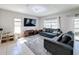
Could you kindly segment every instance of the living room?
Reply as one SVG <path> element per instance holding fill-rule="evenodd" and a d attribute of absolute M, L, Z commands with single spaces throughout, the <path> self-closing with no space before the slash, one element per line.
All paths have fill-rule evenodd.
<path fill-rule="evenodd" d="M 24 55 L 74 55 L 79 54 L 78 45 L 79 44 L 78 40 L 79 40 L 78 38 L 79 34 L 78 35 L 79 29 L 79 25 L 78 27 L 79 22 L 77 21 L 79 21 L 78 16 L 79 18 L 79 5 L 75 4 L 77 5 L 71 4 L 72 5 L 66 4 L 61 5 L 63 4 L 17 4 L 19 5 L 15 4 L 1 4 L 0 7 L 0 33 L 1 31 L 0 38 L 1 38 L 0 41 L 1 41 L 0 44 L 0 53 L 1 51 L 0 55 L 21 55 L 19 54 Z M 67 39 L 67 41 L 65 41 L 61 40 L 64 39 L 64 40 Z M 56 40 L 61 41 L 57 43 Z M 55 41 L 51 43 L 51 40 Z M 17 43 L 18 43 L 20 47 L 18 47 Z M 63 39 L 59 38 L 62 37 L 62 38 Z M 71 42 L 71 43 L 68 42 L 72 41 Z M 64 43 L 61 42 L 66 42 Z M 54 48 L 51 47 L 56 47 Z M 73 35 L 74 33 L 74 37 Z M 65 36 L 66 38 L 64 38 Z M 14 52 L 15 50 L 15 54 Z M 17 54 L 16 52 L 17 50 Z M 66 36 L 67 34 L 67 37 Z"/>

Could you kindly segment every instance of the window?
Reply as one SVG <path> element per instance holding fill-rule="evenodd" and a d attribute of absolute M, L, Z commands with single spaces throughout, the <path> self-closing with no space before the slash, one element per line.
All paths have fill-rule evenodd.
<path fill-rule="evenodd" d="M 77 18 L 78 19 L 74 19 L 74 30 L 75 34 L 79 35 L 79 19 Z"/>
<path fill-rule="evenodd" d="M 44 20 L 44 27 L 47 28 L 56 28 L 54 29 L 59 28 L 59 20 L 57 19 L 47 19 L 49 20 Z"/>
<path fill-rule="evenodd" d="M 14 33 L 16 34 L 20 34 L 21 32 L 21 19 L 14 19 Z"/>

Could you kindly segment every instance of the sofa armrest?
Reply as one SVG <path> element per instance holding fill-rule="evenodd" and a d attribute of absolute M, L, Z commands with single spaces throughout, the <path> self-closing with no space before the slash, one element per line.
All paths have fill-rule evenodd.
<path fill-rule="evenodd" d="M 55 41 L 52 41 L 44 39 L 44 41 L 48 41 L 52 43 L 53 44 L 60 46 L 63 46 L 61 47 L 66 48 L 72 50 L 73 48 L 69 45 L 59 42 Z"/>
<path fill-rule="evenodd" d="M 73 48 L 70 46 L 60 42 L 52 41 L 44 39 L 44 48 L 48 49 L 46 50 L 48 51 L 52 53 L 52 54 L 59 55 L 69 55 L 73 54 Z"/>

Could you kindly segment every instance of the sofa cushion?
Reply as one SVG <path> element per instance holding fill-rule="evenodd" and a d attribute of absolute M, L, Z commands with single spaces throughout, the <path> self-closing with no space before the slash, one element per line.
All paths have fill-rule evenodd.
<path fill-rule="evenodd" d="M 49 33 L 52 33 L 54 30 L 53 29 L 49 29 Z"/>
<path fill-rule="evenodd" d="M 56 36 L 59 36 L 61 33 L 58 34 L 58 29 L 45 28 L 43 28 L 43 31 L 39 33 L 41 35 L 47 37 L 52 38 Z"/>
<path fill-rule="evenodd" d="M 52 32 L 58 34 L 58 32 L 56 31 L 54 31 Z"/>
<path fill-rule="evenodd" d="M 45 28 L 43 28 L 43 32 L 45 32 Z"/>
<path fill-rule="evenodd" d="M 69 34 L 72 39 L 73 42 L 74 39 L 74 33 L 72 31 L 68 31 L 67 34 Z"/>
<path fill-rule="evenodd" d="M 50 30 L 51 29 L 47 28 L 46 27 L 45 32 L 50 32 Z"/>
<path fill-rule="evenodd" d="M 55 33 L 47 33 L 45 34 L 52 35 L 58 35 Z"/>
<path fill-rule="evenodd" d="M 72 46 L 73 48 L 73 43 L 74 43 L 71 39 L 68 43 L 68 45 Z"/>
<path fill-rule="evenodd" d="M 67 44 L 71 39 L 71 37 L 67 34 L 66 34 L 62 36 L 62 40 L 60 42 L 66 43 Z"/>
<path fill-rule="evenodd" d="M 44 32 L 40 32 L 39 34 L 45 37 L 52 38 L 58 35 L 50 33 Z"/>
<path fill-rule="evenodd" d="M 59 42 L 62 40 L 62 36 L 65 34 L 61 34 L 58 38 L 57 42 L 58 40 Z"/>

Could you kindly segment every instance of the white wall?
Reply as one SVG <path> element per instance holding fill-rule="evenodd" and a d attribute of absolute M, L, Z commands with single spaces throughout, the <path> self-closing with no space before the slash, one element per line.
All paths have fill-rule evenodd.
<path fill-rule="evenodd" d="M 15 12 L 13 12 L 5 10 L 0 9 L 0 28 L 1 26 L 4 30 L 4 32 L 14 32 L 14 19 L 17 18 L 22 20 L 22 24 L 21 29 L 22 31 L 30 29 L 38 29 L 39 27 L 39 18 L 34 16 L 23 14 Z M 25 18 L 31 18 L 36 19 L 36 26 L 34 27 L 24 27 L 23 24 L 23 19 Z"/>
<path fill-rule="evenodd" d="M 73 17 L 74 14 L 79 14 L 79 9 L 69 10 L 71 11 L 62 12 L 55 14 L 50 15 L 43 17 L 38 18 L 38 17 L 33 16 L 19 13 L 15 12 L 13 12 L 5 10 L 0 9 L 0 28 L 1 26 L 4 30 L 5 31 L 13 32 L 14 30 L 14 19 L 17 18 L 21 19 L 22 21 L 22 27 L 21 25 L 22 29 L 21 30 L 23 31 L 31 29 L 36 29 L 43 28 L 43 20 L 49 18 L 53 17 L 51 18 L 55 17 L 59 17 L 60 15 L 61 19 L 60 18 L 61 21 L 61 30 L 64 32 L 71 31 L 72 30 L 73 32 L 73 27 L 74 27 L 73 23 L 73 19 L 74 15 Z M 23 19 L 26 18 L 32 18 L 37 19 L 36 24 L 36 26 L 34 27 L 24 27 L 23 24 Z"/>
<path fill-rule="evenodd" d="M 60 18 L 61 26 L 61 30 L 64 32 L 71 31 L 75 30 L 72 28 L 74 28 L 74 24 L 73 20 L 75 16 L 73 15 L 78 14 L 79 14 L 79 7 L 78 9 L 74 9 L 73 11 L 73 9 L 65 12 L 61 12 L 59 13 L 46 16 L 45 16 L 41 18 L 42 22 L 44 21 L 42 20 L 49 18 L 59 17 L 60 15 L 61 19 Z M 42 29 L 43 27 L 43 23 L 41 25 Z"/>
<path fill-rule="evenodd" d="M 62 17 L 61 20 L 61 30 L 64 32 L 73 31 L 74 30 L 73 27 L 74 29 L 73 21 L 73 17 Z"/>

